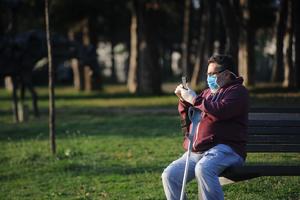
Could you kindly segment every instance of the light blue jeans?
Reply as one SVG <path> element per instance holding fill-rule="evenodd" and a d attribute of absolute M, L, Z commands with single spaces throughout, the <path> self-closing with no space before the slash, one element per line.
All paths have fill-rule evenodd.
<path fill-rule="evenodd" d="M 227 145 L 222 144 L 218 144 L 218 145 L 201 154 L 192 152 L 190 155 L 187 182 L 191 181 L 195 176 L 198 183 L 198 195 L 199 199 L 206 200 L 224 200 L 224 195 L 218 177 L 227 167 L 232 166 L 236 166 L 245 164 L 243 158 L 233 151 L 232 148 Z M 168 200 L 179 200 L 182 186 L 183 174 L 184 174 L 187 152 L 178 159 L 174 161 L 163 171 L 162 176 L 162 181 L 164 189 L 165 194 Z M 184 199 L 187 199 L 186 195 Z"/>

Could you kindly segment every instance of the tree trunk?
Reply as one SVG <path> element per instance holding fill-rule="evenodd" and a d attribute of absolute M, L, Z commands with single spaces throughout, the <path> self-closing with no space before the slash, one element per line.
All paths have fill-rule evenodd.
<path fill-rule="evenodd" d="M 91 66 L 85 66 L 83 67 L 84 83 L 85 81 L 84 86 L 84 90 L 89 92 L 93 90 L 93 86 L 92 82 L 93 84 L 92 75 L 93 73 L 90 67 Z"/>
<path fill-rule="evenodd" d="M 114 39 L 115 40 L 113 36 L 112 35 L 111 40 L 111 80 L 113 83 L 117 81 L 116 69 L 115 58 L 115 53 L 114 51 L 115 43 Z M 113 35 L 113 33 L 111 34 Z"/>
<path fill-rule="evenodd" d="M 24 122 L 28 121 L 29 117 L 29 109 L 28 105 L 24 104 L 20 102 L 18 104 L 18 118 L 20 122 Z"/>
<path fill-rule="evenodd" d="M 280 9 L 277 18 L 277 23 L 276 42 L 276 62 L 272 72 L 272 79 L 271 77 L 272 82 L 279 82 L 283 81 L 284 67 L 283 69 L 284 64 L 283 59 L 283 43 L 284 35 L 286 28 L 287 12 L 288 4 L 288 0 L 281 0 L 280 3 Z"/>
<path fill-rule="evenodd" d="M 200 80 L 202 68 L 204 61 L 205 42 L 205 38 L 204 36 L 206 35 L 205 30 L 206 30 L 205 25 L 207 20 L 205 15 L 204 12 L 204 5 L 203 1 L 199 2 L 201 3 L 199 13 L 200 11 L 199 28 L 200 26 L 199 36 L 196 54 L 196 59 L 193 72 L 192 74 L 191 83 L 192 88 L 195 88 L 198 84 Z"/>
<path fill-rule="evenodd" d="M 82 77 L 84 78 L 89 77 L 88 80 L 84 80 L 85 85 L 84 87 L 85 91 L 88 87 L 90 91 L 91 90 L 96 90 L 102 87 L 101 78 L 101 74 L 99 71 L 98 60 L 97 62 L 96 54 L 94 46 L 97 46 L 97 41 L 98 43 L 97 37 L 95 34 L 94 28 L 95 24 L 95 19 L 93 17 L 88 19 L 84 19 L 82 25 L 82 39 L 83 49 L 82 49 L 84 58 L 84 62 L 89 62 L 84 64 L 83 66 L 80 65 L 81 70 L 83 73 L 87 72 L 88 74 L 83 74 Z M 83 68 L 85 68 L 87 64 L 92 72 L 88 72 Z"/>
<path fill-rule="evenodd" d="M 161 94 L 161 83 L 159 57 L 159 37 L 158 39 L 159 25 L 156 23 L 159 22 L 159 11 L 157 11 L 157 7 L 156 3 L 143 4 L 139 3 L 138 16 L 138 41 L 139 47 L 138 62 L 139 66 L 138 71 L 138 85 L 137 89 L 139 94 Z"/>
<path fill-rule="evenodd" d="M 250 22 L 248 29 L 247 38 L 247 50 L 248 54 L 247 67 L 247 75 L 248 85 L 250 86 L 254 86 L 255 84 L 255 69 L 256 65 L 255 58 L 255 36 L 256 32 L 253 27 L 252 22 Z M 251 17 L 250 20 L 251 21 Z"/>
<path fill-rule="evenodd" d="M 55 138 L 56 134 L 55 121 L 55 106 L 54 81 L 54 72 L 52 64 L 52 60 L 51 45 L 50 41 L 51 41 L 50 37 L 49 18 L 49 9 L 48 0 L 45 0 L 45 22 L 46 28 L 47 44 L 48 56 L 49 76 L 49 133 L 50 143 L 50 147 L 52 154 L 56 154 L 56 145 Z"/>
<path fill-rule="evenodd" d="M 300 8 L 300 4 L 298 0 L 294 0 L 293 2 L 294 4 L 293 8 L 294 18 L 294 24 L 293 22 L 294 27 L 295 45 L 295 84 L 296 88 L 300 89 L 300 11 L 299 13 Z"/>
<path fill-rule="evenodd" d="M 287 24 L 286 31 L 284 38 L 284 45 L 283 49 L 284 57 L 284 76 L 283 87 L 294 87 L 295 85 L 295 80 L 294 76 L 295 72 L 294 73 L 293 56 L 293 14 L 292 10 L 293 6 L 292 1 L 288 1 L 287 10 L 288 15 L 287 17 L 286 26 Z"/>
<path fill-rule="evenodd" d="M 111 70 L 111 80 L 112 82 L 116 82 L 117 81 L 116 68 L 115 59 L 115 55 L 114 48 L 116 44 L 116 38 L 115 34 L 117 30 L 116 29 L 116 24 L 117 24 L 116 20 L 118 20 L 115 16 L 115 5 L 113 4 L 111 4 L 110 8 L 112 11 L 110 18 L 110 32 L 111 50 L 111 61 L 112 65 Z"/>
<path fill-rule="evenodd" d="M 201 73 L 205 62 L 204 63 L 205 46 L 205 41 L 201 40 L 200 39 L 197 49 L 197 55 L 196 59 L 192 76 L 191 83 L 192 88 L 195 88 L 198 84 L 200 81 L 201 77 Z M 203 36 L 202 38 L 204 38 Z"/>
<path fill-rule="evenodd" d="M 83 71 L 81 67 L 80 66 L 79 60 L 76 58 L 72 58 L 70 62 L 71 67 L 73 72 L 73 83 L 76 90 L 81 91 L 84 89 L 84 84 Z"/>
<path fill-rule="evenodd" d="M 248 85 L 248 83 L 247 74 L 248 74 L 246 70 L 247 70 L 247 65 L 248 55 L 247 48 L 247 44 L 245 40 L 246 34 L 244 29 L 240 34 L 239 47 L 239 57 L 238 61 L 239 67 L 239 75 L 243 76 L 244 80 L 244 84 L 247 85 Z"/>
<path fill-rule="evenodd" d="M 234 62 L 236 65 L 236 69 L 233 70 L 234 73 L 238 75 L 238 67 L 239 47 L 239 24 L 237 20 L 236 10 L 235 10 L 234 6 L 231 1 L 227 0 L 223 0 L 221 1 L 217 1 L 219 2 L 224 23 L 224 26 L 226 30 L 227 40 L 227 47 L 225 51 L 226 54 L 228 54 L 232 55 Z"/>
<path fill-rule="evenodd" d="M 255 69 L 255 62 L 254 49 L 255 41 L 254 36 L 255 38 L 255 32 L 253 22 L 251 18 L 252 11 L 252 5 L 251 0 L 241 0 L 240 3 L 241 13 L 241 17 L 243 24 L 241 27 L 240 31 L 239 48 L 239 71 L 242 76 L 243 76 L 244 80 L 244 84 L 247 86 L 253 86 L 255 82 L 254 83 Z"/>
<path fill-rule="evenodd" d="M 185 0 L 184 3 L 184 12 L 183 27 L 183 31 L 182 50 L 182 63 L 183 75 L 188 77 L 190 79 L 191 71 L 189 67 L 189 32 L 190 20 L 190 16 L 191 0 Z"/>
<path fill-rule="evenodd" d="M 137 72 L 138 64 L 137 66 L 138 52 L 138 42 L 137 23 L 137 0 L 133 0 L 132 3 L 132 9 L 131 13 L 132 13 L 131 19 L 130 34 L 131 38 L 130 39 L 130 56 L 129 65 L 127 82 L 127 86 L 129 90 L 130 93 L 136 93 L 137 89 Z"/>
<path fill-rule="evenodd" d="M 208 0 L 207 2 L 208 10 L 207 14 L 208 18 L 207 30 L 206 34 L 207 46 L 207 58 L 211 56 L 214 52 L 214 45 L 215 37 L 215 33 L 216 11 L 216 0 Z"/>
<path fill-rule="evenodd" d="M 70 29 L 68 32 L 68 40 L 74 44 L 74 48 L 76 48 L 76 51 L 77 55 L 70 59 L 70 64 L 73 74 L 73 84 L 75 89 L 79 91 L 83 91 L 84 89 L 84 84 L 83 69 L 80 64 L 79 55 L 79 51 L 81 47 L 80 45 L 80 48 L 78 44 L 75 40 L 75 31 L 79 31 L 80 30 Z M 77 27 L 76 27 L 77 29 L 79 28 Z"/>
<path fill-rule="evenodd" d="M 205 0 L 207 1 L 202 1 L 200 9 L 201 15 L 201 19 L 202 23 L 200 25 L 200 32 L 199 41 L 197 49 L 197 55 L 193 73 L 192 76 L 192 82 L 191 80 L 192 87 L 196 87 L 197 83 L 198 84 L 201 77 L 201 74 L 204 70 L 204 65 L 208 59 L 214 52 L 214 48 L 215 34 L 214 36 L 216 17 L 215 19 L 216 11 L 216 1 L 214 0 Z"/>
<path fill-rule="evenodd" d="M 13 110 L 13 114 L 14 122 L 18 123 L 19 121 L 19 114 L 18 103 L 19 99 L 17 94 L 18 84 L 16 78 L 17 77 L 11 77 L 12 79 L 12 102 L 13 106 L 12 108 Z"/>
<path fill-rule="evenodd" d="M 13 80 L 11 76 L 8 76 L 4 77 L 4 82 L 6 90 L 8 90 L 10 92 L 14 91 L 13 90 L 14 85 L 13 84 Z"/>

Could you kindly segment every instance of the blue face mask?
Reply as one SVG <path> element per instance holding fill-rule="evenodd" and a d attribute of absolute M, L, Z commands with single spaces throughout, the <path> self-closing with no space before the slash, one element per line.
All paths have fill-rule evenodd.
<path fill-rule="evenodd" d="M 219 88 L 219 85 L 217 83 L 217 76 L 215 75 L 208 75 L 207 77 L 207 81 L 208 85 L 212 92 L 216 92 Z"/>

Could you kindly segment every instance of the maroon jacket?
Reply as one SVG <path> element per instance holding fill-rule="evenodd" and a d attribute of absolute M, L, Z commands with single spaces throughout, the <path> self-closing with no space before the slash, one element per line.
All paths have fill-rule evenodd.
<path fill-rule="evenodd" d="M 215 94 L 211 93 L 210 89 L 205 90 L 194 99 L 194 106 L 202 111 L 202 119 L 197 128 L 197 132 L 194 137 L 193 150 L 195 152 L 201 152 L 209 149 L 218 144 L 224 144 L 228 145 L 237 153 L 245 159 L 246 155 L 247 130 L 248 124 L 248 98 L 249 98 L 247 89 L 242 84 L 244 80 L 240 77 L 219 89 L 219 91 Z M 179 101 L 178 109 L 182 120 L 188 123 L 182 124 L 186 127 L 188 132 L 190 124 L 188 122 L 188 117 L 187 113 L 190 103 Z M 188 146 L 188 140 L 186 136 L 183 145 L 186 150 Z"/>

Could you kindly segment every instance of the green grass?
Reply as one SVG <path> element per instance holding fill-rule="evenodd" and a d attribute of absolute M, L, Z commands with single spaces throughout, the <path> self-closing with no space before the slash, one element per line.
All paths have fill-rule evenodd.
<path fill-rule="evenodd" d="M 152 97 L 141 97 L 127 94 L 125 89 L 121 87 L 106 88 L 103 93 L 78 93 L 70 88 L 61 88 L 57 89 L 57 153 L 55 157 L 50 154 L 48 139 L 47 92 L 46 88 L 39 88 L 39 94 L 42 99 L 40 103 L 42 110 L 42 116 L 38 119 L 31 118 L 27 123 L 13 124 L 10 112 L 9 94 L 1 89 L 0 94 L 0 199 L 101 199 L 105 200 L 134 199 L 165 199 L 160 178 L 163 169 L 183 152 L 181 145 L 182 140 L 178 116 L 171 114 L 159 114 L 120 112 L 110 113 L 104 110 L 108 106 L 114 108 L 137 108 L 168 107 L 176 109 L 176 99 L 171 95 L 167 95 Z M 258 199 L 289 199 L 293 200 L 300 199 L 300 177 L 264 177 L 224 186 L 225 199 Z M 300 164 L 300 154 L 284 154 L 249 154 L 248 159 L 249 164 L 260 162 Z M 187 189 L 190 199 L 197 199 L 197 185 L 194 181 L 189 184 Z"/>

